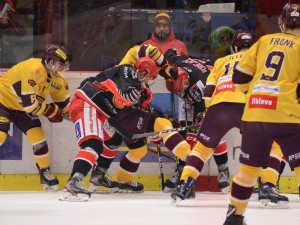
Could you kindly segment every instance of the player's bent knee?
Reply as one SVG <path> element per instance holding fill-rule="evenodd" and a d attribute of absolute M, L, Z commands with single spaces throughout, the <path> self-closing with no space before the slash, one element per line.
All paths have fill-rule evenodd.
<path fill-rule="evenodd" d="M 168 129 L 172 129 L 173 128 L 172 123 L 168 120 L 164 118 L 156 118 L 154 125 L 154 131 L 156 131 L 154 132 Z"/>
<path fill-rule="evenodd" d="M 94 139 L 91 139 L 84 141 L 81 145 L 80 147 L 83 149 L 88 148 L 93 149 L 99 156 L 103 151 L 103 144 L 101 140 Z"/>
<path fill-rule="evenodd" d="M 147 151 L 147 145 L 145 145 L 136 149 L 129 149 L 129 154 L 130 158 L 134 159 L 135 161 L 139 161 L 146 155 Z"/>
<path fill-rule="evenodd" d="M 35 145 L 42 142 L 42 141 L 46 141 L 46 136 L 44 132 L 41 127 L 33 127 L 29 129 L 26 132 L 27 137 L 29 141 L 32 145 Z"/>

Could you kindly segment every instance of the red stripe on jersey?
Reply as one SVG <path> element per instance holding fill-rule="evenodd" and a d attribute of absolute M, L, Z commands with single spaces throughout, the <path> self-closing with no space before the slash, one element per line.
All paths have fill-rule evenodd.
<path fill-rule="evenodd" d="M 278 98 L 277 96 L 259 95 L 251 95 L 249 99 L 249 108 L 262 108 L 267 109 L 276 110 Z"/>
<path fill-rule="evenodd" d="M 97 159 L 97 157 L 96 153 L 93 153 L 88 151 L 82 150 L 80 150 L 76 156 L 75 160 L 78 159 L 84 159 L 89 162 L 90 162 L 91 165 L 94 165 Z"/>

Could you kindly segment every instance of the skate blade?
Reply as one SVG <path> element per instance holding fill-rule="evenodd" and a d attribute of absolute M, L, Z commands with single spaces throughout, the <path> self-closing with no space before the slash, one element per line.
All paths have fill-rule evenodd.
<path fill-rule="evenodd" d="M 252 193 L 251 198 L 250 196 L 250 201 L 258 201 L 258 193 Z"/>
<path fill-rule="evenodd" d="M 230 186 L 220 189 L 223 194 L 227 194 L 229 192 Z"/>
<path fill-rule="evenodd" d="M 279 201 L 276 203 L 270 202 L 272 201 L 268 200 L 263 199 L 265 200 L 260 200 L 260 205 L 258 206 L 262 208 L 277 209 L 285 209 L 289 208 L 289 202 L 283 201 Z"/>
<path fill-rule="evenodd" d="M 49 192 L 55 192 L 59 190 L 58 187 L 58 185 L 48 186 L 50 185 L 44 184 L 43 183 L 43 187 L 44 191 Z"/>
<path fill-rule="evenodd" d="M 119 188 L 118 193 L 143 193 L 144 191 L 145 190 L 139 191 L 135 191 L 127 189 L 120 189 Z"/>
<path fill-rule="evenodd" d="M 181 201 L 183 200 L 178 197 L 174 198 L 176 199 L 173 198 L 170 205 L 174 207 L 178 207 L 179 206 Z"/>
<path fill-rule="evenodd" d="M 81 193 L 76 194 L 78 195 L 73 195 L 72 193 L 63 191 L 62 195 L 59 198 L 60 201 L 65 201 L 80 202 L 89 201 L 87 200 L 91 197 L 89 195 Z"/>
<path fill-rule="evenodd" d="M 165 187 L 163 191 L 165 193 L 172 193 L 176 191 L 176 186 L 175 188 L 171 188 Z"/>
<path fill-rule="evenodd" d="M 90 184 L 90 186 L 88 190 L 90 192 L 94 194 L 109 194 L 118 192 L 119 188 L 118 190 L 118 187 L 112 188 L 106 188 L 101 186 L 97 186 L 92 184 Z"/>

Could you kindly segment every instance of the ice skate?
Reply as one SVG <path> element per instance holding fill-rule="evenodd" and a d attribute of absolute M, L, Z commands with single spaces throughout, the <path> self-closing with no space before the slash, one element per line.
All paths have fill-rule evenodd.
<path fill-rule="evenodd" d="M 195 187 L 196 180 L 191 177 L 189 177 L 187 181 L 183 180 L 180 181 L 180 185 L 178 185 L 176 192 L 175 192 L 171 194 L 171 197 L 175 202 L 176 207 L 181 201 L 186 199 L 195 198 Z"/>
<path fill-rule="evenodd" d="M 182 174 L 183 167 L 179 167 L 179 171 L 177 168 L 174 174 L 169 178 L 166 180 L 165 185 L 164 192 L 167 193 L 171 193 L 176 191 L 176 189 L 180 182 L 181 172 Z"/>
<path fill-rule="evenodd" d="M 223 225 L 247 225 L 244 220 L 244 216 L 238 215 L 234 215 L 234 214 L 236 211 L 235 207 L 229 204 L 228 210 L 227 213 L 226 219 Z"/>
<path fill-rule="evenodd" d="M 66 185 L 62 191 L 62 195 L 60 196 L 59 200 L 64 201 L 88 201 L 91 195 L 92 194 L 85 189 L 87 189 L 81 180 L 77 177 L 73 176 L 74 177 L 71 177 Z"/>
<path fill-rule="evenodd" d="M 218 187 L 222 192 L 224 194 L 228 193 L 230 188 L 230 178 L 229 171 L 228 167 L 224 170 L 219 170 L 218 181 Z"/>
<path fill-rule="evenodd" d="M 289 200 L 286 196 L 280 195 L 279 196 L 278 191 L 273 184 L 269 183 L 262 183 L 260 186 L 259 190 L 259 194 L 258 198 L 260 202 L 260 207 L 266 208 L 264 207 L 271 208 L 289 208 Z"/>
<path fill-rule="evenodd" d="M 144 188 L 143 184 L 137 182 L 131 181 L 124 183 L 126 182 L 120 182 L 119 180 L 118 185 L 119 191 L 117 192 L 124 193 L 130 193 L 128 192 L 135 193 L 139 193 L 144 192 Z"/>
<path fill-rule="evenodd" d="M 88 190 L 89 192 L 94 193 L 113 193 L 118 192 L 118 182 L 112 180 L 112 178 L 105 172 L 94 170 L 93 169 L 89 183 L 90 181 L 90 186 Z M 100 187 L 101 189 L 101 190 L 99 189 Z M 104 187 L 105 189 L 102 188 Z"/>
<path fill-rule="evenodd" d="M 44 191 L 58 191 L 58 186 L 59 182 L 58 179 L 53 177 L 50 173 L 50 169 L 49 167 L 45 168 L 40 168 L 37 163 L 36 165 L 39 171 L 40 179 L 40 183 L 44 185 L 43 186 Z"/>

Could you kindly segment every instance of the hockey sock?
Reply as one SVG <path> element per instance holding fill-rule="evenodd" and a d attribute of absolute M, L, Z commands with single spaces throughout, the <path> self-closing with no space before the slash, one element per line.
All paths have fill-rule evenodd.
<path fill-rule="evenodd" d="M 179 158 L 182 160 L 185 160 L 186 156 L 191 152 L 190 147 L 190 146 L 182 136 L 177 132 L 170 132 L 172 133 L 167 133 L 159 135 L 163 138 L 163 141 L 166 147 L 171 151 Z M 164 118 L 156 118 L 154 125 L 154 131 L 158 131 L 162 130 L 171 129 L 173 128 L 171 122 L 168 120 Z"/>
<path fill-rule="evenodd" d="M 273 142 L 272 147 L 270 154 L 270 157 L 268 162 L 268 166 L 267 168 L 262 170 L 261 175 L 261 180 L 264 184 L 265 182 L 272 183 L 275 187 L 278 179 L 281 164 L 281 160 L 283 156 L 283 155 L 279 146 L 276 142 Z"/>
<path fill-rule="evenodd" d="M 50 166 L 50 159 L 48 146 L 46 140 L 46 136 L 44 132 L 41 127 L 33 127 L 26 132 L 27 137 L 29 141 L 33 146 L 34 157 L 36 162 L 39 166 L 41 168 L 46 168 Z"/>
<path fill-rule="evenodd" d="M 214 158 L 215 161 L 217 165 L 219 170 L 223 170 L 227 168 L 227 166 L 223 169 L 218 167 L 220 166 L 227 165 L 228 159 L 227 149 L 227 145 L 225 140 L 224 138 L 215 149 L 213 154 Z"/>
<path fill-rule="evenodd" d="M 253 167 L 242 164 L 238 173 L 234 176 L 232 184 L 230 202 L 231 206 L 232 204 L 236 209 L 236 215 L 242 215 L 245 211 L 253 191 L 254 186 L 258 177 L 259 176 L 262 169 L 261 167 Z"/>
<path fill-rule="evenodd" d="M 41 143 L 33 146 L 34 156 L 36 162 L 39 166 L 41 168 L 46 168 L 50 166 L 50 158 L 48 146 L 46 141 L 45 141 Z"/>
<path fill-rule="evenodd" d="M 144 145 L 140 147 L 135 149 L 129 149 L 129 153 L 121 160 L 120 165 L 117 171 L 117 180 L 121 182 L 128 182 L 132 180 L 140 164 L 140 160 L 146 155 L 147 151 L 147 145 Z"/>
<path fill-rule="evenodd" d="M 300 166 L 295 168 L 294 169 L 294 170 L 296 177 L 298 181 L 299 195 L 300 198 Z"/>
<path fill-rule="evenodd" d="M 95 163 L 98 157 L 98 155 L 95 150 L 89 147 L 85 147 L 84 149 L 80 149 L 80 150 L 75 158 L 75 160 L 73 166 L 72 175 L 76 173 L 80 173 L 86 176 Z"/>
<path fill-rule="evenodd" d="M 205 163 L 208 159 L 211 154 L 212 150 L 212 148 L 208 148 L 199 142 L 198 141 L 188 158 L 181 176 L 181 180 L 188 180 L 188 177 L 192 177 L 193 179 L 197 179 L 200 174 Z"/>

